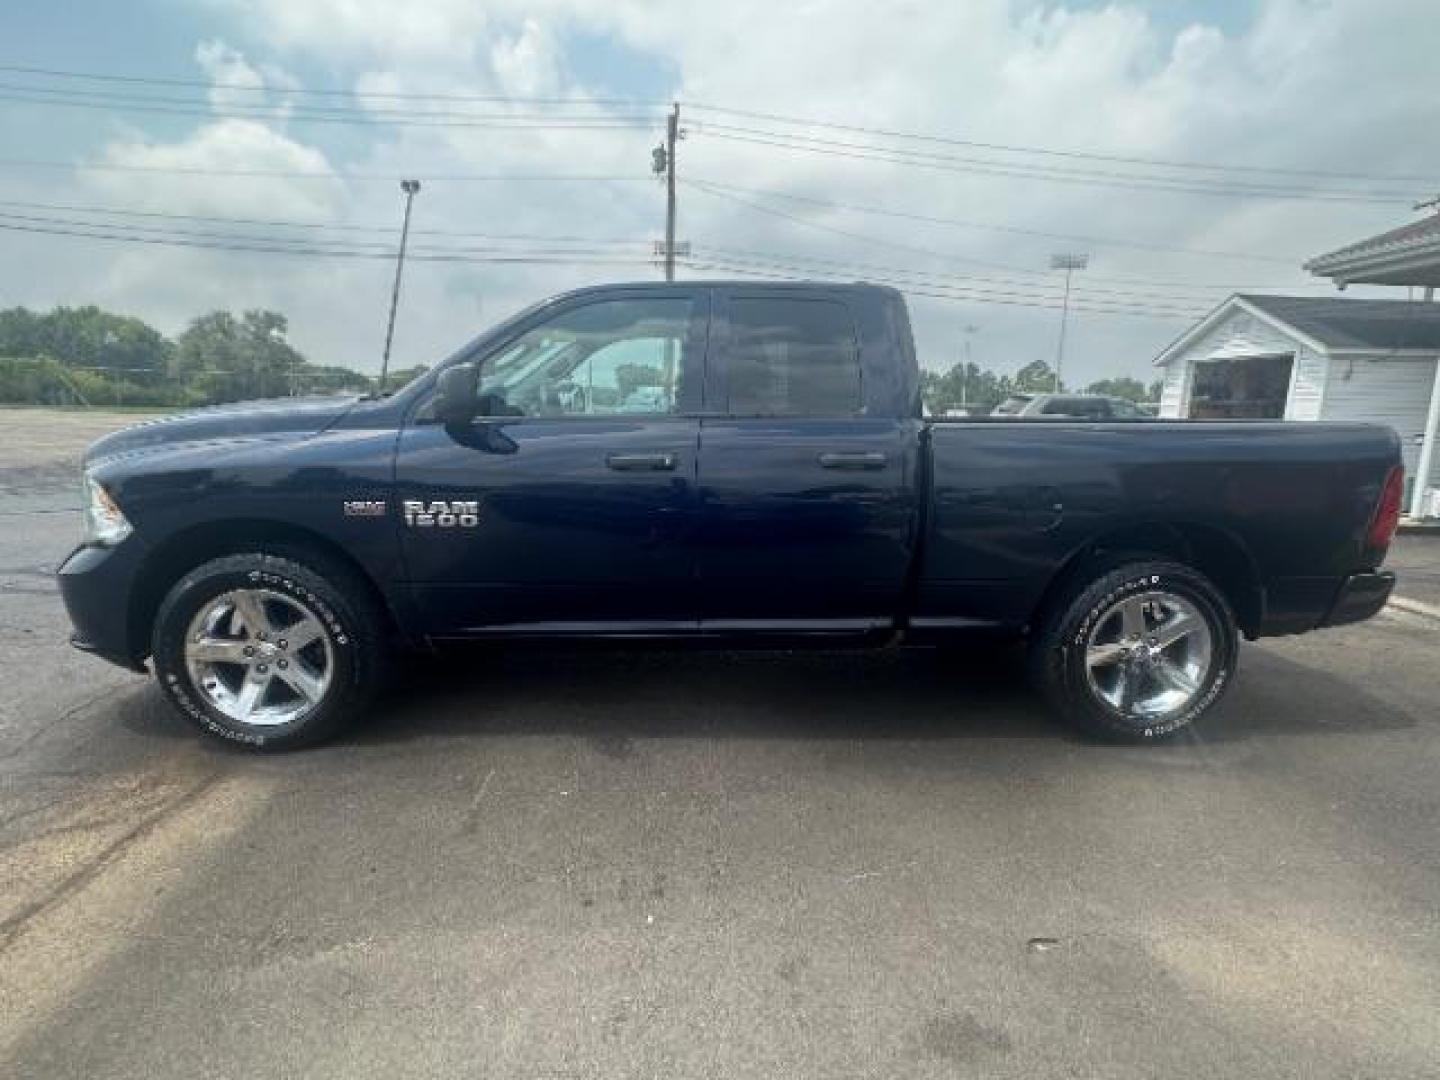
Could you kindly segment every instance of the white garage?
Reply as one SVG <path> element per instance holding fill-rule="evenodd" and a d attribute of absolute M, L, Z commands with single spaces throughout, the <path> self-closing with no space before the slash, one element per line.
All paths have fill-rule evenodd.
<path fill-rule="evenodd" d="M 1440 409 L 1440 383 L 1437 379 L 1437 359 L 1440 355 L 1440 304 L 1432 302 L 1235 294 L 1158 356 L 1155 363 L 1164 369 L 1161 417 L 1359 421 L 1389 425 L 1401 436 L 1413 516 L 1440 516 L 1440 466 L 1440 454 L 1425 452 L 1427 426 Z M 1420 493 L 1413 487 L 1423 460 L 1429 474 Z"/>

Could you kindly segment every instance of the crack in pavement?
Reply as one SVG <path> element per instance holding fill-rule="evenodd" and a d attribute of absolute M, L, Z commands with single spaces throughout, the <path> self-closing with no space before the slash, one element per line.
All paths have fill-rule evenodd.
<path fill-rule="evenodd" d="M 196 801 L 224 777 L 227 771 L 216 769 L 178 796 L 147 816 L 107 846 L 89 863 L 63 880 L 48 893 L 26 905 L 0 923 L 0 955 L 4 954 L 24 933 L 33 920 L 57 906 L 97 877 L 113 863 L 118 861 L 130 847 L 150 834 L 168 818 Z"/>

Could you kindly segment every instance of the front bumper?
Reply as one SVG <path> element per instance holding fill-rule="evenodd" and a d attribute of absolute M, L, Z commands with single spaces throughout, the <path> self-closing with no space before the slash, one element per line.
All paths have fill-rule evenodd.
<path fill-rule="evenodd" d="M 148 650 L 145 643 L 132 640 L 129 615 L 134 588 L 144 556 L 144 545 L 133 535 L 114 547 L 81 546 L 73 552 L 56 572 L 60 591 L 74 630 L 70 640 L 75 647 L 132 670 L 144 671 L 143 658 Z"/>
<path fill-rule="evenodd" d="M 1350 575 L 1344 580 L 1328 612 L 1319 624 L 1323 627 L 1339 626 L 1369 619 L 1380 611 L 1388 601 L 1396 581 L 1394 573 L 1386 571 L 1374 571 Z"/>

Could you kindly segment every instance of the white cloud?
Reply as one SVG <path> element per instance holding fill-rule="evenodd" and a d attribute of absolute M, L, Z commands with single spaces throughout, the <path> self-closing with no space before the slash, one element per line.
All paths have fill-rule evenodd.
<path fill-rule="evenodd" d="M 468 0 L 431 0 L 403 5 L 390 0 L 223 0 L 215 6 L 232 11 L 238 24 L 249 26 L 275 48 L 314 52 L 319 49 L 351 61 L 357 57 L 415 61 L 454 60 L 471 56 L 487 26 L 487 5 Z"/>
<path fill-rule="evenodd" d="M 199 45 L 195 58 L 216 82 L 283 87 L 286 69 L 345 73 L 364 92 L 536 96 L 613 93 L 620 88 L 578 85 L 573 31 L 620 41 L 659 70 L 676 70 L 680 100 L 998 143 L 1077 149 L 1112 155 L 1440 177 L 1440 147 L 1429 139 L 1440 82 L 1432 57 L 1440 10 L 1422 0 L 1379 0 L 1364 4 L 1264 0 L 1251 27 L 1235 34 L 1205 24 L 1165 31 L 1139 2 L 1069 10 L 1063 4 L 998 0 L 942 5 L 921 2 L 776 4 L 771 0 L 653 4 L 632 0 L 434 0 L 406 7 L 376 0 L 214 0 L 226 19 L 214 32 L 245 42 L 245 56 L 218 38 Z M 449 230 L 451 237 L 417 236 L 418 248 L 495 246 L 459 233 L 656 237 L 661 226 L 662 193 L 644 178 L 659 129 L 593 132 L 421 126 L 348 129 L 344 168 L 319 150 L 336 131 L 279 119 L 212 121 L 173 141 L 122 135 L 103 154 L 110 161 L 241 170 L 324 171 L 327 180 L 85 173 L 83 188 L 115 205 L 184 208 L 186 212 L 391 224 L 399 214 L 396 185 L 357 175 L 444 177 L 462 173 L 627 175 L 621 183 L 428 181 L 416 205 L 416 228 Z M 1169 246 L 1297 256 L 1295 267 L 1094 245 L 1092 266 L 1079 277 L 1082 305 L 1122 302 L 1200 310 L 1222 294 L 1199 285 L 1310 287 L 1298 259 L 1408 219 L 1407 208 L 1152 192 L 869 162 L 725 140 L 715 123 L 779 131 L 779 124 L 686 108 L 681 176 L 968 221 Z M 946 260 L 835 235 L 683 187 L 679 235 L 705 246 L 990 279 L 953 282 L 996 293 L 1056 296 L 1047 256 L 1073 242 L 771 202 L 816 224 L 953 256 Z M 195 309 L 222 296 L 269 297 L 290 314 L 297 338 L 322 359 L 366 363 L 375 355 L 388 292 L 378 266 L 115 249 L 94 262 L 124 267 L 125 295 L 142 315 L 157 302 L 136 283 L 166 277 L 166 310 Z M 649 267 L 508 267 L 418 262 L 409 271 L 396 346 L 410 360 L 435 357 L 505 310 L 578 281 L 653 274 Z M 915 298 L 922 353 L 936 367 L 958 359 L 961 325 L 981 324 L 975 357 L 1008 370 L 1053 353 L 1058 316 L 1051 310 Z M 1149 358 L 1184 322 L 1081 312 L 1071 327 L 1067 368 L 1082 381 L 1116 373 L 1147 374 Z M 923 143 L 908 145 L 975 161 L 1129 173 L 1132 166 Z M 422 108 L 495 115 L 507 107 L 369 99 L 371 109 Z M 204 274 L 145 276 L 135 266 L 170 267 L 174 259 L 204 259 Z M 1309 184 L 1307 178 L 1256 174 L 1256 183 Z M 827 130 L 826 137 L 864 144 L 875 137 Z M 217 88 L 216 105 L 235 104 Z"/>
<path fill-rule="evenodd" d="M 122 167 L 118 170 L 85 172 L 85 184 L 117 205 L 226 216 L 295 216 L 320 222 L 334 216 L 334 208 L 343 193 L 344 183 L 320 151 L 295 140 L 258 120 L 228 118 L 208 122 L 180 141 L 166 142 L 127 137 L 108 144 L 100 158 L 104 164 Z M 280 174 L 291 173 L 309 174 L 305 179 Z"/>
<path fill-rule="evenodd" d="M 258 68 L 249 63 L 243 54 L 219 39 L 207 39 L 196 46 L 194 60 L 213 83 L 208 93 L 210 104 L 220 111 L 232 109 L 270 111 L 278 119 L 283 119 L 290 110 L 290 102 L 283 99 L 270 106 L 271 97 L 265 91 L 298 89 L 300 84 L 296 79 L 277 65 L 268 64 Z"/>
<path fill-rule="evenodd" d="M 491 65 L 502 93 L 515 96 L 543 96 L 556 94 L 561 90 L 558 49 L 551 33 L 534 19 L 526 19 L 519 34 L 501 34 L 490 50 Z"/>
<path fill-rule="evenodd" d="M 130 135 L 109 143 L 97 162 L 120 168 L 85 170 L 78 179 L 77 197 L 88 205 L 114 206 L 154 213 L 325 223 L 346 216 L 347 188 L 323 154 L 256 120 L 223 119 L 206 123 L 182 140 L 167 143 Z M 125 229 L 160 226 L 179 231 L 179 244 L 118 243 L 78 250 L 59 240 L 55 254 L 83 259 L 83 270 L 64 281 L 67 294 L 52 302 L 85 299 L 145 315 L 173 333 L 192 317 L 210 309 L 267 306 L 293 312 L 299 307 L 318 308 L 316 300 L 356 268 L 294 257 L 184 246 L 189 242 L 263 246 L 277 230 L 192 221 L 124 219 Z M 303 242 L 311 235 L 305 230 L 279 230 L 286 237 Z"/>
<path fill-rule="evenodd" d="M 266 83 L 260 73 L 246 62 L 243 56 L 220 40 L 212 39 L 200 43 L 195 49 L 195 60 L 215 84 L 209 92 L 209 99 L 217 109 L 231 106 L 252 107 L 264 100 L 256 91 L 263 91 Z"/>

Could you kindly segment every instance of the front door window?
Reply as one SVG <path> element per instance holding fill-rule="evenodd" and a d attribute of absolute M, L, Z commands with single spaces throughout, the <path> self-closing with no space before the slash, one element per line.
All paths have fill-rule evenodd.
<path fill-rule="evenodd" d="M 604 301 L 573 309 L 528 331 L 482 365 L 480 385 L 482 412 L 491 415 L 547 417 L 639 415 L 663 415 L 677 413 L 686 363 L 686 347 L 693 305 L 689 298 L 642 298 Z"/>

